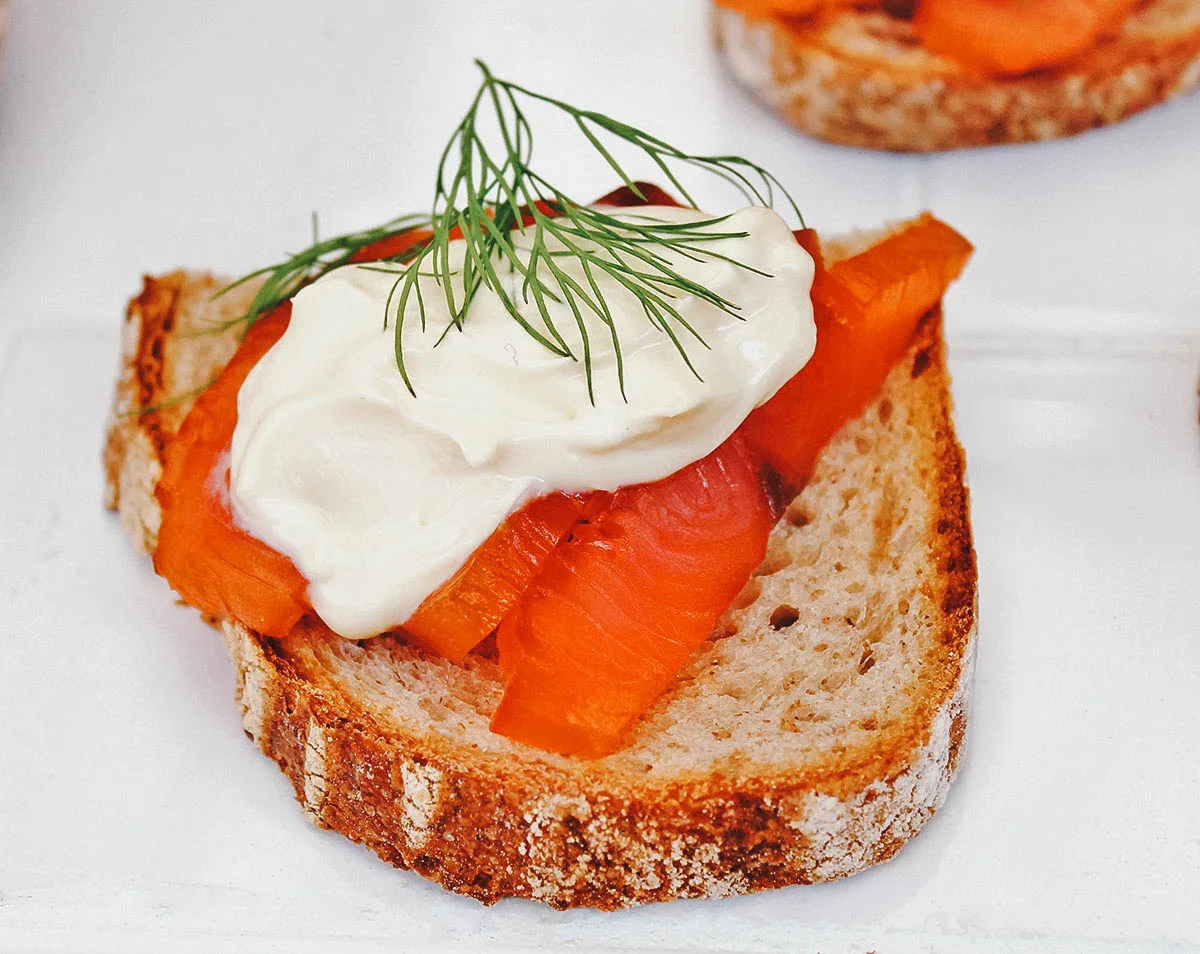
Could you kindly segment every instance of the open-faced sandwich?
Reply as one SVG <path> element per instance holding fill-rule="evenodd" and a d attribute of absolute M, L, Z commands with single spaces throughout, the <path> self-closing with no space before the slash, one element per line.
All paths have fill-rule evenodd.
<path fill-rule="evenodd" d="M 749 0 L 715 0 L 714 25 L 717 44 L 734 75 L 800 130 L 837 143 L 891 150 L 922 151 L 1057 138 L 1118 121 L 1194 86 L 1200 78 L 1200 3 L 1191 0 Z"/>
<path fill-rule="evenodd" d="M 718 896 L 841 877 L 888 858 L 940 807 L 960 760 L 973 659 L 975 572 L 961 454 L 951 422 L 939 300 L 971 252 L 962 236 L 930 216 L 841 240 L 793 230 L 768 205 L 779 183 L 746 159 L 692 156 L 636 129 L 499 80 L 483 69 L 483 85 L 442 159 L 432 215 L 325 241 L 236 285 L 189 271 L 149 279 L 127 312 L 122 367 L 106 453 L 110 505 L 182 599 L 220 626 L 234 662 L 246 732 L 288 774 L 309 817 L 452 889 L 489 902 L 508 895 L 605 909 L 679 897 Z M 575 201 L 532 168 L 528 103 L 568 115 L 626 184 L 592 204 Z M 696 211 L 673 170 L 685 164 L 737 182 L 753 206 L 724 216 Z M 644 151 L 685 203 L 625 175 L 601 137 Z M 481 133 L 487 111 L 498 148 Z"/>

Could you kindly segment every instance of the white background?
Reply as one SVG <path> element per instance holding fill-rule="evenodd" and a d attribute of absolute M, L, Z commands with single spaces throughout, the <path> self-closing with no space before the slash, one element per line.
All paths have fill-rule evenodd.
<path fill-rule="evenodd" d="M 778 951 L 1200 951 L 1200 454 L 1195 393 L 1200 351 L 1200 94 L 1174 102 L 1117 127 L 1058 143 L 930 157 L 878 155 L 811 142 L 790 131 L 733 87 L 710 50 L 706 6 L 698 0 L 575 2 L 242 2 L 17 0 L 0 68 L 0 601 L 0 950 L 259 951 L 527 948 Z M 327 235 L 428 206 L 434 160 L 477 83 L 476 54 L 503 76 L 617 116 L 698 152 L 742 152 L 775 171 L 820 230 L 868 227 L 930 206 L 974 240 L 979 252 L 948 305 L 961 434 L 971 470 L 984 621 L 968 761 L 945 809 L 894 862 L 845 882 L 721 902 L 677 903 L 614 915 L 554 912 L 520 901 L 485 909 L 390 868 L 341 838 L 309 827 L 282 776 L 242 736 L 219 638 L 179 606 L 100 508 L 99 452 L 122 309 L 144 273 L 191 265 L 237 274 L 307 243 L 313 210 Z M 537 154 L 581 196 L 607 191 L 612 180 L 576 142 L 550 136 Z M 695 179 L 700 198 L 722 198 Z"/>

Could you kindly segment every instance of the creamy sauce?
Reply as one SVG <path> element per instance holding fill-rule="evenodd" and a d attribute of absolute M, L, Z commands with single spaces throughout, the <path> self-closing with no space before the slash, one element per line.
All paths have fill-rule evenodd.
<path fill-rule="evenodd" d="M 395 364 L 393 327 L 383 328 L 383 309 L 395 277 L 360 265 L 341 268 L 299 292 L 287 333 L 250 373 L 238 397 L 239 418 L 232 445 L 231 486 L 234 514 L 247 530 L 290 557 L 308 580 L 313 608 L 333 630 L 352 639 L 377 634 L 406 620 L 516 508 L 547 491 L 605 489 L 660 479 L 711 452 L 806 363 L 816 343 L 809 293 L 814 264 L 774 211 L 752 207 L 728 217 L 717 230 L 749 232 L 746 237 L 711 242 L 714 251 L 767 274 L 760 275 L 717 258 L 697 262 L 671 254 L 671 267 L 740 306 L 740 320 L 691 295 L 673 303 L 710 347 L 680 334 L 700 378 L 692 374 L 669 339 L 651 325 L 636 298 L 612 279 L 597 278 L 621 339 L 627 401 L 620 396 L 610 332 L 595 316 L 585 312 L 592 349 L 596 403 L 590 404 L 582 364 L 547 351 L 514 322 L 495 295 L 481 289 L 462 328 L 442 336 L 450 320 L 442 293 L 430 279 L 422 279 L 427 321 L 424 332 L 412 300 L 404 321 L 404 355 L 417 397 L 409 394 Z M 553 320 L 575 354 L 582 355 L 580 332 L 566 303 L 549 302 Z M 620 213 L 677 222 L 709 218 L 693 210 L 651 207 Z M 584 280 L 574 257 L 558 262 L 582 284 Z M 520 309 L 530 324 L 543 325 L 533 302 Z M 451 264 L 462 264 L 463 242 L 451 243 Z M 521 302 L 520 275 L 513 275 L 510 296 Z"/>

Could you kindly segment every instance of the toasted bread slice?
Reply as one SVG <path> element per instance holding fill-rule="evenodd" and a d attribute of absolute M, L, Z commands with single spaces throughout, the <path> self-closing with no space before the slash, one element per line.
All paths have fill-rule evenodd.
<path fill-rule="evenodd" d="M 897 151 L 930 151 L 1001 143 L 1052 139 L 1111 124 L 1195 86 L 1200 79 L 1200 5 L 1192 0 L 1147 0 L 1108 38 L 1063 66 L 1010 77 L 988 76 L 921 48 L 911 23 L 876 9 L 843 9 L 802 21 L 748 18 L 738 11 L 716 6 L 713 21 L 716 43 L 734 76 L 795 126 L 814 136 L 842 144 Z"/>
<path fill-rule="evenodd" d="M 842 877 L 891 857 L 942 804 L 961 757 L 972 671 L 976 580 L 961 452 L 952 427 L 939 310 L 929 313 L 875 402 L 835 437 L 773 534 L 767 558 L 705 646 L 614 755 L 590 762 L 536 750 L 491 733 L 487 725 L 501 695 L 500 670 L 483 654 L 458 667 L 389 635 L 355 643 L 303 622 L 286 640 L 272 640 L 227 620 L 218 621 L 233 659 L 246 732 L 288 775 L 309 818 L 368 846 L 384 859 L 488 903 L 507 896 L 529 897 L 559 907 L 584 905 L 607 909 L 681 897 L 713 897 Z M 159 517 L 153 493 L 167 443 L 186 413 L 187 400 L 169 400 L 209 381 L 235 347 L 231 332 L 194 335 L 245 307 L 248 288 L 211 302 L 219 283 L 209 276 L 179 273 L 151 280 L 128 308 L 121 378 L 106 453 L 109 499 L 142 549 L 153 550 Z"/>

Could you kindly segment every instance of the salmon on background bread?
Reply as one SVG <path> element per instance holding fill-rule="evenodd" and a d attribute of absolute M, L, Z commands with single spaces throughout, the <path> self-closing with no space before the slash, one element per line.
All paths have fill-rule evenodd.
<path fill-rule="evenodd" d="M 879 0 L 848 3 L 837 0 L 716 0 L 713 12 L 714 37 L 721 56 L 736 79 L 795 126 L 816 137 L 848 145 L 899 151 L 927 151 L 1058 138 L 1113 123 L 1194 87 L 1200 79 L 1200 5 L 1192 0 L 1048 0 L 1036 3 L 1012 3 L 1005 0 Z"/>
<path fill-rule="evenodd" d="M 504 690 L 503 676 L 493 654 L 470 653 L 460 665 L 423 651 L 401 634 L 346 641 L 307 617 L 284 638 L 269 638 L 231 619 L 217 619 L 235 666 L 237 695 L 248 735 L 286 772 L 309 819 L 363 843 L 384 859 L 486 902 L 514 895 L 561 907 L 585 905 L 608 909 L 680 897 L 713 897 L 842 877 L 891 857 L 940 807 L 961 760 L 974 655 L 975 577 L 961 451 L 954 436 L 939 309 L 931 309 L 865 409 L 837 431 L 812 465 L 810 478 L 771 531 L 766 557 L 716 627 L 615 752 L 595 760 L 561 755 L 506 738 L 488 729 Z M 170 445 L 192 403 L 186 396 L 213 380 L 237 347 L 237 331 L 210 331 L 246 310 L 253 285 L 213 298 L 224 282 L 209 275 L 179 272 L 147 280 L 128 310 L 115 409 L 105 453 L 109 502 L 142 550 L 155 551 L 161 515 L 155 492 Z M 824 246 L 828 261 L 842 260 L 879 237 L 859 236 Z"/>

